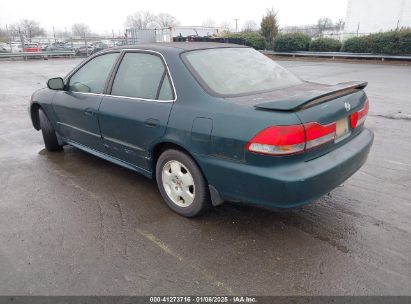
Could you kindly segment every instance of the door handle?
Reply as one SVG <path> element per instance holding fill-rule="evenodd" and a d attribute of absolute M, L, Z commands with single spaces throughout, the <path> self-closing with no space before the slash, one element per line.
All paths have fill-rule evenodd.
<path fill-rule="evenodd" d="M 154 127 L 158 126 L 159 122 L 159 120 L 153 118 L 149 118 L 151 119 L 148 119 L 144 122 L 145 126 L 150 127 Z"/>

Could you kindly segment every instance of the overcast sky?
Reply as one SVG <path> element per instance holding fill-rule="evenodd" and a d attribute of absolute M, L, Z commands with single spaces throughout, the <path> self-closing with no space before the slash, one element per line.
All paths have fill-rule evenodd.
<path fill-rule="evenodd" d="M 171 14 L 179 20 L 182 25 L 201 25 L 205 20 L 210 18 L 214 20 L 217 26 L 224 21 L 229 21 L 234 28 L 234 18 L 239 18 L 239 29 L 244 21 L 251 19 L 259 23 L 267 9 L 274 8 L 278 12 L 280 26 L 312 24 L 322 17 L 329 17 L 334 21 L 345 19 L 347 0 L 240 0 L 234 1 L 212 0 L 148 0 L 144 1 L 136 0 L 97 1 L 83 0 L 71 0 L 67 1 L 61 0 L 26 0 L 22 1 L 16 0 L 2 0 L 0 7 L 0 25 L 3 29 L 6 24 L 13 24 L 24 18 L 37 20 L 44 29 L 51 31 L 54 25 L 56 30 L 70 30 L 73 23 L 82 22 L 88 24 L 93 31 L 100 34 L 109 33 L 113 30 L 117 33 L 124 30 L 126 16 L 140 10 L 147 10 L 157 14 L 162 12 Z"/>

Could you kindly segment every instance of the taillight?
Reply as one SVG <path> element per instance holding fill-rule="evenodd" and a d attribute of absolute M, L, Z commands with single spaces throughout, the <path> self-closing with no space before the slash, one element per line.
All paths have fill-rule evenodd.
<path fill-rule="evenodd" d="M 303 125 L 293 125 L 289 126 L 275 126 L 267 128 L 262 131 L 255 136 L 247 145 L 247 149 L 252 152 L 260 153 L 265 154 L 278 155 L 291 154 L 303 151 L 305 148 L 305 131 Z"/>
<path fill-rule="evenodd" d="M 265 129 L 252 138 L 252 139 L 247 145 L 247 150 L 251 152 L 264 154 L 277 155 L 284 155 L 297 153 L 316 147 L 334 140 L 336 135 L 336 124 L 322 125 L 315 122 L 300 125 L 280 126 L 274 126 Z"/>
<path fill-rule="evenodd" d="M 322 125 L 318 123 L 312 122 L 313 123 L 303 124 L 306 132 L 306 149 L 310 149 L 316 147 L 334 140 L 336 135 L 336 123 L 326 125 Z"/>
<path fill-rule="evenodd" d="M 351 128 L 353 129 L 359 126 L 365 122 L 369 109 L 369 102 L 367 98 L 364 105 L 364 106 L 362 109 L 352 114 L 351 113 L 350 120 Z"/>

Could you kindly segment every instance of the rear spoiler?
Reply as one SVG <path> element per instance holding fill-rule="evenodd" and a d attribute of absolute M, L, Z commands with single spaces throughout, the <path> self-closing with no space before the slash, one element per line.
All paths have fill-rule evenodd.
<path fill-rule="evenodd" d="M 367 82 L 356 82 L 346 82 L 331 86 L 328 86 L 323 89 L 319 90 L 308 91 L 307 94 L 303 94 L 284 99 L 281 99 L 260 103 L 253 106 L 257 109 L 271 110 L 282 111 L 294 111 L 302 109 L 311 107 L 317 104 L 323 103 L 336 98 L 351 94 L 360 90 L 364 89 L 368 84 Z"/>

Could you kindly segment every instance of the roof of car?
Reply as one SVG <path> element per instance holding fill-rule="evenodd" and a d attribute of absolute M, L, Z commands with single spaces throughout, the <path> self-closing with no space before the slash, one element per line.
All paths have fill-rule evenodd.
<path fill-rule="evenodd" d="M 236 47 L 234 48 L 248 47 L 242 45 L 225 43 L 211 42 L 171 42 L 167 43 L 151 43 L 147 44 L 127 45 L 116 47 L 116 49 L 145 49 L 162 50 L 166 50 L 170 48 L 179 49 L 183 51 L 187 51 L 204 49 L 221 48 L 229 48 Z"/>

